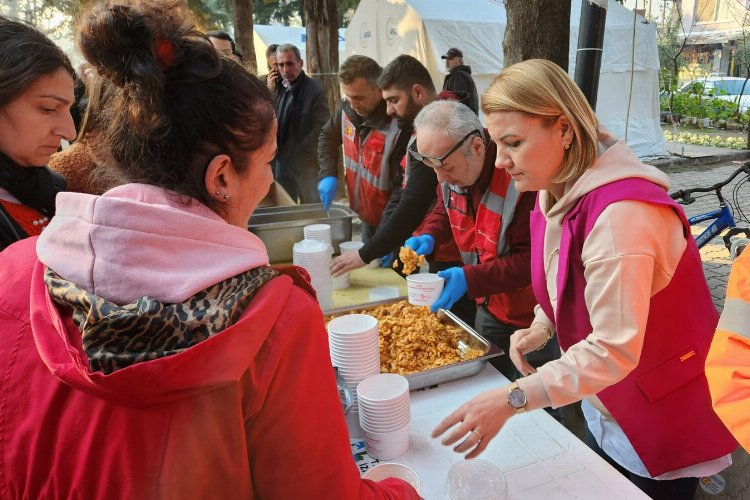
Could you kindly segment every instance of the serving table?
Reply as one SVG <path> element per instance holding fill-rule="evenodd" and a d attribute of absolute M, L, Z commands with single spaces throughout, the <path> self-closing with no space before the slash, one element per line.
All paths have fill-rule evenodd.
<path fill-rule="evenodd" d="M 479 458 L 492 462 L 504 472 L 508 486 L 508 498 L 530 500 L 584 499 L 601 500 L 621 499 L 625 500 L 648 499 L 642 492 L 558 422 L 541 409 L 512 417 Z M 463 459 L 463 455 L 453 452 L 451 447 L 442 446 L 439 439 L 430 438 L 430 432 L 441 420 L 461 404 L 482 392 L 508 383 L 507 379 L 489 364 L 477 375 L 410 393 L 411 404 L 410 447 L 405 455 L 387 462 L 400 463 L 414 469 L 422 481 L 421 496 L 427 500 L 440 500 L 445 498 L 445 488 L 448 472 L 453 463 Z M 363 438 L 351 438 L 353 453 L 362 473 L 379 462 L 367 456 Z"/>
<path fill-rule="evenodd" d="M 403 297 L 407 297 L 406 280 L 392 269 L 384 268 L 380 267 L 372 268 L 366 266 L 350 272 L 350 287 L 338 290 L 333 290 L 333 302 L 334 308 L 346 307 L 371 302 L 368 296 L 370 288 L 384 285 L 393 286 L 399 288 L 399 296 Z"/>

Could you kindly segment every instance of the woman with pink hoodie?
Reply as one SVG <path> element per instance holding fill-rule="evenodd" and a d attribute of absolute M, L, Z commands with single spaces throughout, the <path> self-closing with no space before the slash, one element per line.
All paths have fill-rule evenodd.
<path fill-rule="evenodd" d="M 699 253 L 682 210 L 667 194 L 667 175 L 639 162 L 627 145 L 600 131 L 598 121 L 581 91 L 562 69 L 547 60 L 528 60 L 504 69 L 485 93 L 481 101 L 491 138 L 497 145 L 496 168 L 507 169 L 519 191 L 539 191 L 536 208 L 531 214 L 532 283 L 538 304 L 532 326 L 511 336 L 510 358 L 525 377 L 473 399 L 451 414 L 432 432 L 435 437 L 451 429 L 442 442 L 477 457 L 510 417 L 521 412 L 547 407 L 558 407 L 582 400 L 589 445 L 653 499 L 690 499 L 696 491 L 699 477 L 711 475 L 729 466 L 736 443 L 713 411 L 703 366 L 718 319 L 702 270 Z M 562 357 L 535 370 L 523 356 L 542 347 L 556 334 L 563 352 Z"/>
<path fill-rule="evenodd" d="M 378 483 L 361 479 L 353 458 L 330 359 L 322 314 L 306 274 L 297 269 L 271 269 L 264 244 L 247 229 L 248 219 L 273 182 L 270 165 L 276 150 L 274 106 L 267 88 L 240 65 L 222 57 L 188 22 L 182 1 L 136 1 L 100 3 L 83 15 L 77 37 L 83 54 L 111 84 L 100 132 L 123 183 L 100 196 L 65 192 L 57 198 L 57 215 L 41 236 L 16 243 L 0 254 L 0 471 L 0 498 L 162 499 L 213 498 L 418 499 L 412 486 L 393 478 Z"/>

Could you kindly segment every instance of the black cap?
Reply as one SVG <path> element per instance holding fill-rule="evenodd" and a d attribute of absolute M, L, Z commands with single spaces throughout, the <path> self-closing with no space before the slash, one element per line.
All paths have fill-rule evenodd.
<path fill-rule="evenodd" d="M 456 57 L 463 58 L 463 56 L 462 51 L 456 48 L 450 48 L 445 54 L 440 57 L 443 59 L 451 59 Z"/>

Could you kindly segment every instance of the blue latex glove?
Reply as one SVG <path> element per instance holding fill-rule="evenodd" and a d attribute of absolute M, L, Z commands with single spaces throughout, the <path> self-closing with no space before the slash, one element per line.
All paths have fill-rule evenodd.
<path fill-rule="evenodd" d="M 428 255 L 433 252 L 435 244 L 435 238 L 428 234 L 423 234 L 423 235 L 411 237 L 404 242 L 404 247 L 408 247 L 415 251 L 419 255 Z"/>
<path fill-rule="evenodd" d="M 318 186 L 318 190 L 324 210 L 328 210 L 335 197 L 337 191 L 338 179 L 334 176 L 328 176 L 320 180 Z"/>
<path fill-rule="evenodd" d="M 437 273 L 439 277 L 445 278 L 444 288 L 440 296 L 430 307 L 431 312 L 435 312 L 439 309 L 450 309 L 454 304 L 458 300 L 466 293 L 468 289 L 464 271 L 462 267 L 453 267 Z"/>
<path fill-rule="evenodd" d="M 391 252 L 379 258 L 380 262 L 380 266 L 384 268 L 391 268 L 395 259 L 395 253 Z"/>

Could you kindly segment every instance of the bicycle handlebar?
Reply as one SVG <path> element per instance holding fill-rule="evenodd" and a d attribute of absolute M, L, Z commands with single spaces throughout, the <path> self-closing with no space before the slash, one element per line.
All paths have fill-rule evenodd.
<path fill-rule="evenodd" d="M 691 194 L 694 193 L 706 193 L 720 190 L 723 187 L 730 183 L 739 175 L 744 172 L 750 176 L 750 162 L 746 162 L 742 166 L 732 173 L 728 179 L 709 187 L 680 190 L 670 194 L 671 198 L 676 200 L 683 199 L 686 205 L 695 201 Z"/>

